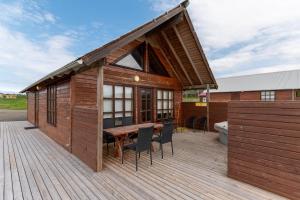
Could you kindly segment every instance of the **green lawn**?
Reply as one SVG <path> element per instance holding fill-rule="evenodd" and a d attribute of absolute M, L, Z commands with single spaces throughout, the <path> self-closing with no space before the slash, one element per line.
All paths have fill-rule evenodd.
<path fill-rule="evenodd" d="M 10 99 L 0 98 L 0 109 L 4 109 L 17 110 L 23 110 L 27 108 L 27 99 L 26 95 L 18 95 L 16 99 Z"/>

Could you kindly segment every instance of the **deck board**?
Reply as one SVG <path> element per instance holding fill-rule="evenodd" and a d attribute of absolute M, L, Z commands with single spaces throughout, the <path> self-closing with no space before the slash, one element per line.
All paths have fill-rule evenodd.
<path fill-rule="evenodd" d="M 126 152 L 123 166 L 119 159 L 112 157 L 112 147 L 108 155 L 104 148 L 104 170 L 98 173 L 94 172 L 76 157 L 65 150 L 37 129 L 24 130 L 24 126 L 29 126 L 29 122 L 0 122 L 0 200 L 5 199 L 99 199 L 192 199 L 226 200 L 239 199 L 245 200 L 268 199 L 280 200 L 285 198 L 244 183 L 226 177 L 227 163 L 227 148 L 216 141 L 217 136 L 214 132 L 205 134 L 198 132 L 179 133 L 174 135 L 174 145 L 175 155 L 171 156 L 170 144 L 164 146 L 164 159 L 160 159 L 160 153 L 156 144 L 153 156 L 153 165 L 150 166 L 149 155 L 142 153 L 139 162 L 139 171 L 135 172 L 135 157 L 133 152 Z"/>

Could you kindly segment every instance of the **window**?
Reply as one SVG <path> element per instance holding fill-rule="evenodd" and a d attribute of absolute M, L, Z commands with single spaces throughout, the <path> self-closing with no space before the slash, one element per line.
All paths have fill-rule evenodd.
<path fill-rule="evenodd" d="M 142 70 L 144 69 L 143 64 L 144 66 L 144 51 L 145 45 L 143 44 L 139 46 L 130 53 L 123 57 L 115 63 L 115 65 L 125 67 L 132 68 L 130 69 Z"/>
<path fill-rule="evenodd" d="M 201 90 L 184 90 L 183 92 L 183 96 L 182 101 L 185 102 L 197 102 L 201 101 L 201 98 L 200 98 L 203 91 Z"/>
<path fill-rule="evenodd" d="M 152 89 L 148 88 L 141 88 L 140 93 L 141 104 L 140 109 L 140 117 L 141 117 L 140 121 L 143 122 L 151 122 L 152 120 Z"/>
<path fill-rule="evenodd" d="M 52 125 L 55 126 L 56 126 L 57 112 L 56 113 L 57 108 L 56 101 L 56 89 L 57 91 L 56 85 L 52 85 L 47 88 L 47 122 Z"/>
<path fill-rule="evenodd" d="M 296 90 L 295 93 L 296 98 L 300 98 L 300 90 Z"/>
<path fill-rule="evenodd" d="M 167 119 L 169 118 L 173 118 L 174 109 L 173 102 L 173 91 L 167 90 L 157 90 L 157 120 Z"/>
<path fill-rule="evenodd" d="M 166 76 L 169 77 L 169 75 L 167 71 L 165 69 L 163 65 L 158 58 L 153 49 L 149 44 L 148 52 L 149 60 L 149 72 L 153 74 L 157 74 L 162 76 Z"/>
<path fill-rule="evenodd" d="M 275 101 L 275 91 L 261 91 L 261 100 L 264 101 Z"/>
<path fill-rule="evenodd" d="M 106 119 L 111 119 L 113 122 L 113 126 L 117 126 L 128 125 L 133 123 L 133 88 L 131 87 L 115 85 L 116 86 L 110 85 L 104 85 L 103 91 L 104 93 L 104 113 L 103 118 Z"/>

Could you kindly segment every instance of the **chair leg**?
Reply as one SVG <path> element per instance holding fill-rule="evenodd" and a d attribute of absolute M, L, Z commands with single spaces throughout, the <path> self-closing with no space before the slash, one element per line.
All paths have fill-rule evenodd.
<path fill-rule="evenodd" d="M 122 148 L 122 156 L 121 154 L 122 158 L 122 163 L 123 165 L 124 157 L 124 150 Z"/>
<path fill-rule="evenodd" d="M 137 150 L 136 152 L 136 171 L 138 171 L 138 163 L 137 154 Z"/>
<path fill-rule="evenodd" d="M 150 160 L 152 166 L 152 147 L 150 147 Z"/>
<path fill-rule="evenodd" d="M 162 143 L 160 143 L 161 153 L 161 157 L 163 160 L 163 147 Z"/>
<path fill-rule="evenodd" d="M 173 146 L 173 142 L 171 141 L 172 154 L 172 157 L 174 155 Z"/>

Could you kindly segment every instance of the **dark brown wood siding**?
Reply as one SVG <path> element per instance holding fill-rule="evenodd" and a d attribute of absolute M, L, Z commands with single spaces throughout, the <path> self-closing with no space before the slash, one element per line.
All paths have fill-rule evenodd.
<path fill-rule="evenodd" d="M 97 128 L 98 126 L 97 121 L 98 111 L 96 108 L 92 108 L 76 106 L 73 110 L 72 115 L 72 153 L 80 159 L 86 164 L 94 170 L 96 170 L 97 164 L 97 133 L 98 135 Z"/>
<path fill-rule="evenodd" d="M 293 199 L 300 199 L 300 103 L 291 101 L 287 102 L 275 102 L 271 103 L 259 102 L 229 102 L 229 133 L 228 156 L 228 176 L 237 179 L 287 197 Z"/>
<path fill-rule="evenodd" d="M 246 91 L 244 92 L 229 92 L 211 93 L 210 96 L 212 101 L 228 101 L 232 100 L 251 101 L 260 101 L 261 99 L 261 91 Z M 275 99 L 276 101 L 293 100 L 293 90 L 275 90 Z M 300 99 L 295 98 L 295 100 L 299 100 Z"/>
<path fill-rule="evenodd" d="M 57 122 L 55 126 L 52 125 L 47 122 L 47 90 L 46 88 L 39 90 L 39 128 L 47 135 L 65 148 L 70 151 L 71 145 L 71 115 L 70 84 L 70 80 L 62 83 L 58 83 L 57 86 L 56 103 L 57 107 L 56 112 Z"/>
<path fill-rule="evenodd" d="M 182 88 L 180 82 L 175 78 L 169 77 L 165 77 L 157 75 L 137 71 L 119 67 L 115 67 L 109 65 L 104 67 L 104 84 L 117 84 L 130 85 L 134 87 L 135 94 L 136 92 L 137 94 L 138 88 L 143 87 L 149 87 L 153 89 L 153 101 L 154 105 L 153 110 L 154 120 L 156 116 L 156 89 L 165 89 L 174 90 L 174 100 L 175 110 L 174 115 L 176 122 L 181 123 L 183 118 L 181 118 L 182 114 L 181 104 L 182 100 Z M 137 75 L 141 78 L 139 82 L 134 82 L 134 76 Z M 138 103 L 135 103 L 135 107 L 136 115 L 137 116 L 139 109 Z"/>
<path fill-rule="evenodd" d="M 27 95 L 27 119 L 30 123 L 34 124 L 35 122 L 35 94 L 32 92 L 28 92 Z"/>
<path fill-rule="evenodd" d="M 86 164 L 94 170 L 96 170 L 97 162 L 97 128 L 98 124 L 97 119 L 98 114 L 97 105 L 97 68 L 93 68 L 80 73 L 73 76 L 71 80 L 72 96 L 72 153 L 80 159 Z"/>
<path fill-rule="evenodd" d="M 210 102 L 209 105 L 209 129 L 210 131 L 214 131 L 214 124 L 219 122 L 226 121 L 227 121 L 227 111 L 228 103 L 226 102 Z M 183 114 L 183 118 L 185 122 L 191 117 L 195 116 L 196 117 L 202 117 L 207 116 L 207 107 L 202 107 L 198 106 L 197 107 L 195 102 L 186 102 L 182 103 Z M 195 128 L 199 128 L 199 124 L 197 124 Z"/>

